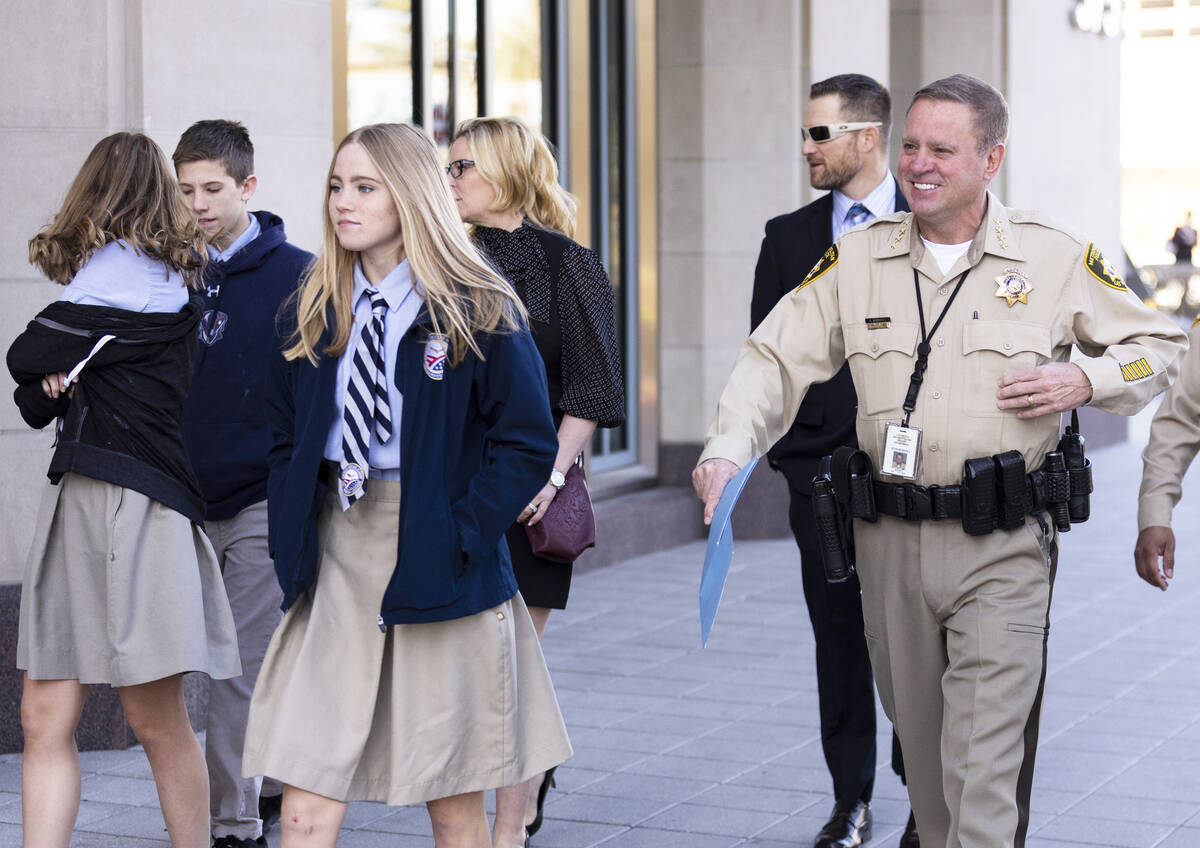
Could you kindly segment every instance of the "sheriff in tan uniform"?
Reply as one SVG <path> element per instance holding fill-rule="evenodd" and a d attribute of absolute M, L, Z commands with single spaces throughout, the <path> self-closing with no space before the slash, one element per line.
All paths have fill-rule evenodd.
<path fill-rule="evenodd" d="M 1135 564 L 1140 577 L 1165 591 L 1168 579 L 1173 577 L 1175 538 L 1171 526 L 1172 511 L 1182 495 L 1182 479 L 1200 448 L 1200 319 L 1196 320 L 1189 333 L 1190 347 L 1181 367 L 1178 379 L 1169 389 L 1153 419 L 1148 443 L 1143 453 L 1143 473 L 1138 502 L 1138 519 L 1139 535 L 1135 548 Z"/>
<path fill-rule="evenodd" d="M 1010 211 L 985 189 L 1003 160 L 1008 111 L 998 91 L 962 75 L 932 84 L 913 98 L 902 144 L 900 183 L 915 213 L 891 215 L 847 233 L 747 340 L 722 396 L 693 480 L 709 512 L 734 469 L 767 450 L 785 432 L 810 384 L 828 379 L 848 360 L 859 398 L 856 432 L 881 481 L 904 482 L 886 473 L 903 465 L 884 453 L 886 427 L 900 424 L 919 344 L 927 333 L 927 368 L 908 426 L 921 434 L 913 483 L 925 486 L 960 483 L 964 460 L 1017 449 L 1032 472 L 1059 440 L 1059 412 L 1087 403 L 1110 412 L 1131 414 L 1168 386 L 1182 348 L 1183 332 L 1136 299 L 1095 248 L 1035 213 Z M 1023 846 L 1044 673 L 1050 594 L 1056 557 L 1053 525 L 1039 513 L 1014 530 L 967 536 L 958 520 L 908 522 L 884 515 L 876 523 L 854 522 L 867 640 L 881 698 L 900 735 L 921 842 L 936 847 Z M 943 272 L 933 252 L 957 244 L 962 254 Z M 1084 354 L 1075 365 L 1068 362 L 1073 348 Z"/>

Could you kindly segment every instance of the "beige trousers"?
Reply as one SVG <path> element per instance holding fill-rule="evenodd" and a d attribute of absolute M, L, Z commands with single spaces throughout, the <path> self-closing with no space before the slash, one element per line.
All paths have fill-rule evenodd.
<path fill-rule="evenodd" d="M 1057 553 L 1053 529 L 1045 533 L 1035 517 L 1027 517 L 1025 526 L 980 537 L 967 536 L 957 521 L 909 523 L 883 516 L 877 524 L 854 522 L 867 642 L 881 700 L 898 733 L 904 753 L 909 793 L 923 845 L 933 848 L 1016 848 L 1024 845 L 1045 670 L 1050 601 Z"/>

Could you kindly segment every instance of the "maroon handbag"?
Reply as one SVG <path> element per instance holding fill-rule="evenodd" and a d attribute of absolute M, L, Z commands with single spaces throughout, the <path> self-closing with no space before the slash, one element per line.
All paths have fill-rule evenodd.
<path fill-rule="evenodd" d="M 572 563 L 585 549 L 595 546 L 595 519 L 583 470 L 573 463 L 565 475 L 564 486 L 551 501 L 541 521 L 534 525 L 525 524 L 525 530 L 534 554 L 545 559 L 561 563 Z"/>

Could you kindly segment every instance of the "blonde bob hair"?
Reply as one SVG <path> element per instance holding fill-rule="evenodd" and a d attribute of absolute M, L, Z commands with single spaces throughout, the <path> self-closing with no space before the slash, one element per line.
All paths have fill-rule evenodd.
<path fill-rule="evenodd" d="M 289 361 L 303 357 L 316 366 L 318 359 L 317 345 L 327 328 L 331 331 L 331 340 L 321 353 L 339 357 L 347 348 L 353 324 L 353 271 L 358 254 L 340 246 L 329 212 L 330 182 L 337 156 L 346 145 L 359 144 L 379 173 L 398 211 L 405 252 L 415 281 L 420 285 L 435 332 L 448 337 L 450 365 L 458 364 L 469 351 L 483 356 L 475 335 L 515 331 L 524 325 L 527 316 L 513 288 L 482 259 L 468 238 L 452 198 L 434 143 L 423 131 L 407 124 L 373 124 L 354 130 L 343 139 L 334 155 L 326 182 L 323 245 L 293 298 L 297 324 L 284 355 Z"/>
<path fill-rule="evenodd" d="M 95 252 L 111 242 L 123 240 L 140 253 L 153 258 L 182 273 L 188 284 L 195 284 L 207 258 L 203 235 L 177 186 L 163 152 L 154 141 L 139 133 L 119 132 L 101 139 L 92 149 L 70 187 L 60 209 L 51 223 L 28 242 L 29 261 L 55 282 L 67 285 Z"/>
<path fill-rule="evenodd" d="M 522 210 L 526 218 L 542 228 L 556 230 L 574 239 L 576 223 L 576 200 L 558 183 L 558 167 L 550 146 L 544 137 L 519 119 L 512 117 L 478 117 L 459 122 L 454 138 L 465 138 L 471 151 L 475 167 L 497 194 L 490 211 Z"/>

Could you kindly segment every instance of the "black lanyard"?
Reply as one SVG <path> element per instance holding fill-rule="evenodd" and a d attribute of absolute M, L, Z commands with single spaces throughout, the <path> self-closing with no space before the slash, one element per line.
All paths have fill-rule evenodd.
<path fill-rule="evenodd" d="M 936 332 L 947 312 L 963 285 L 969 273 L 969 267 L 959 278 L 954 289 L 933 326 L 927 332 L 925 322 L 918 273 L 914 267 L 913 271 L 914 283 L 922 337 L 917 347 L 917 357 L 903 405 L 904 415 L 903 426 L 908 427 L 911 413 L 915 410 L 916 401 L 921 386 L 931 350 L 928 340 L 931 335 Z"/>

